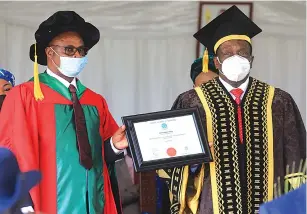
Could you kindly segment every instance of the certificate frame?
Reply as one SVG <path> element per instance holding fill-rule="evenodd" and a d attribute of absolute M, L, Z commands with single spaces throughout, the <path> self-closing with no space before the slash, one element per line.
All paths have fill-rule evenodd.
<path fill-rule="evenodd" d="M 162 111 L 144 114 L 135 115 L 122 117 L 122 121 L 126 128 L 126 134 L 128 142 L 130 152 L 133 162 L 134 168 L 136 172 L 140 172 L 176 167 L 194 164 L 207 163 L 213 161 L 212 155 L 210 150 L 206 134 L 201 120 L 199 111 L 197 107 L 184 109 Z M 193 118 L 194 124 L 198 137 L 202 151 L 200 153 L 184 155 L 153 160 L 145 161 L 144 162 L 138 138 L 134 124 L 141 122 L 145 122 L 159 120 L 175 118 L 191 115 Z"/>
<path fill-rule="evenodd" d="M 199 30 L 219 15 L 224 11 L 231 7 L 231 6 L 235 5 L 242 11 L 252 20 L 253 20 L 253 9 L 254 5 L 253 2 L 247 1 L 232 1 L 234 2 L 228 1 L 201 1 L 199 2 L 198 21 L 198 30 Z M 204 46 L 197 41 L 196 44 L 196 58 L 198 58 L 202 56 L 204 51 Z M 219 11 L 219 13 L 215 13 L 214 11 Z"/>

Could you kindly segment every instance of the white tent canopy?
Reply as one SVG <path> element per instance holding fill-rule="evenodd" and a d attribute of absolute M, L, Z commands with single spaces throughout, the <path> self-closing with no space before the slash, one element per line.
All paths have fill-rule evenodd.
<path fill-rule="evenodd" d="M 90 22 L 98 27 L 101 33 L 101 40 L 91 51 L 89 55 L 90 62 L 80 77 L 83 83 L 104 96 L 107 100 L 110 108 L 117 121 L 120 123 L 120 117 L 124 115 L 169 109 L 177 95 L 192 87 L 189 75 L 190 66 L 195 58 L 195 52 L 196 42 L 192 35 L 197 31 L 198 13 L 199 2 L 184 1 L 168 2 L 89 2 L 49 1 L 47 2 L 0 2 L 0 45 L 2 49 L 0 56 L 0 66 L 9 69 L 15 74 L 18 82 L 25 81 L 31 77 L 33 69 L 33 63 L 28 59 L 29 47 L 34 41 L 34 33 L 41 22 L 58 10 L 74 10 Z M 292 94 L 300 109 L 305 120 L 306 94 L 306 44 L 305 40 L 306 32 L 306 7 L 305 2 L 258 2 L 254 2 L 253 19 L 264 31 L 253 40 L 253 45 L 255 60 L 252 71 L 252 75 L 277 87 L 280 87 Z"/>
<path fill-rule="evenodd" d="M 119 2 L 118 1 L 112 2 L 85 2 L 49 1 L 47 2 L 8 2 L 0 4 L 0 14 L 1 19 L 11 23 L 16 23 L 27 27 L 36 29 L 40 23 L 51 15 L 56 11 L 63 10 L 75 10 L 88 21 L 92 23 L 102 30 L 102 34 L 114 33 L 118 36 L 119 32 L 126 33 L 133 33 L 133 36 L 137 36 L 136 33 L 143 33 L 156 35 L 159 34 L 163 36 L 170 35 L 181 35 L 185 34 L 189 35 L 196 30 L 198 18 L 198 2 L 184 1 L 151 1 L 147 2 L 141 1 L 133 2 L 129 1 Z M 254 19 L 257 24 L 267 27 L 266 31 L 272 31 L 272 27 L 279 30 L 284 31 L 283 27 L 287 26 L 296 27 L 301 27 L 305 25 L 305 14 L 306 10 L 304 1 L 288 2 L 263 2 L 254 2 Z M 301 35 L 306 32 L 293 32 Z M 121 35 L 125 37 L 128 35 Z"/>

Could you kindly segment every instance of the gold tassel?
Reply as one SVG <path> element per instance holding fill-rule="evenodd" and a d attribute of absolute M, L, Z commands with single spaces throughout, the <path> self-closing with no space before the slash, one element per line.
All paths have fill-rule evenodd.
<path fill-rule="evenodd" d="M 209 58 L 207 47 L 206 49 L 203 56 L 202 67 L 203 67 L 202 70 L 204 72 L 208 72 L 208 68 Z"/>
<path fill-rule="evenodd" d="M 37 57 L 36 46 L 36 42 L 35 44 L 35 51 L 34 60 L 35 58 L 34 67 L 34 96 L 36 100 L 36 101 L 41 100 L 45 99 L 44 98 L 44 96 L 40 87 L 39 76 L 38 68 Z"/>
<path fill-rule="evenodd" d="M 204 73 L 208 72 L 208 69 L 209 57 L 207 47 L 204 52 L 202 64 L 203 68 L 202 67 L 202 72 L 206 72 Z M 205 13 L 206 21 L 207 25 L 210 21 L 212 16 L 211 14 L 211 11 L 208 9 L 206 9 Z"/>
<path fill-rule="evenodd" d="M 205 14 L 206 19 L 206 23 L 207 25 L 210 21 L 212 16 L 211 14 L 211 11 L 208 9 L 206 9 Z"/>

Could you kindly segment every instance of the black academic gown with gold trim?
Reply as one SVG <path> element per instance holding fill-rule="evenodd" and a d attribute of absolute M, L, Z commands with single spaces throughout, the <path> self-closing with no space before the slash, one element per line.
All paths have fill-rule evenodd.
<path fill-rule="evenodd" d="M 258 211 L 259 205 L 264 201 L 271 200 L 273 191 L 272 183 L 277 183 L 279 178 L 283 179 L 286 175 L 286 167 L 295 163 L 297 169 L 300 161 L 306 159 L 306 130 L 298 108 L 293 99 L 288 93 L 278 88 L 274 88 L 251 77 L 249 83 L 241 103 L 243 115 L 244 137 L 244 144 L 239 144 L 238 121 L 236 117 L 236 105 L 232 97 L 217 78 L 202 85 L 198 90 L 205 98 L 207 107 L 207 112 L 203 104 L 204 104 L 196 90 L 190 90 L 178 96 L 171 109 L 180 109 L 194 107 L 198 107 L 204 126 L 208 134 L 208 117 L 205 113 L 210 112 L 211 127 L 215 145 L 212 149 L 215 157 L 215 167 L 204 164 L 204 177 L 197 213 L 205 214 L 228 213 L 254 213 Z M 176 201 L 172 198 L 173 202 L 172 213 L 185 213 L 193 213 L 187 209 L 180 209 L 180 198 Z M 171 189 L 173 184 L 170 179 L 163 178 Z M 215 183 L 211 180 L 213 171 L 216 177 Z M 166 174 L 174 169 L 164 169 Z M 268 142 L 269 138 L 272 142 L 271 146 Z M 188 207 L 188 202 L 183 206 Z M 271 133 L 267 127 L 271 127 Z M 180 173 L 184 174 L 184 168 Z M 225 171 L 231 173 L 225 175 Z M 271 121 L 267 119 L 270 115 Z M 177 209 L 175 204 L 179 203 Z M 230 164 L 229 168 L 225 167 Z M 179 182 L 179 186 L 183 185 Z"/>

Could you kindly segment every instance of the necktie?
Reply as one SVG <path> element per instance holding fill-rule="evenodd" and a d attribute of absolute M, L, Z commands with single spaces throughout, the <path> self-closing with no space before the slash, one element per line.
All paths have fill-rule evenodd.
<path fill-rule="evenodd" d="M 77 142 L 77 146 L 79 153 L 79 160 L 81 165 L 88 170 L 91 169 L 93 164 L 92 161 L 91 147 L 89 143 L 88 136 L 85 119 L 84 113 L 81 105 L 76 94 L 76 89 L 73 85 L 69 85 L 69 90 L 72 96 L 73 107 L 74 111 L 74 116 L 76 132 Z"/>
<path fill-rule="evenodd" d="M 242 117 L 242 113 L 240 105 L 241 99 L 241 95 L 243 94 L 243 90 L 239 88 L 238 88 L 231 90 L 231 92 L 235 97 L 235 101 L 237 105 L 237 115 L 239 126 L 239 131 L 240 143 L 243 143 L 243 126 Z"/>

